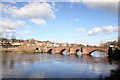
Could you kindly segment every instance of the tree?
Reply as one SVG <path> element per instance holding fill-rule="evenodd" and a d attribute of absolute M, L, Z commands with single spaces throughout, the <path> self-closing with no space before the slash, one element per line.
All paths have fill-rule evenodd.
<path fill-rule="evenodd" d="M 104 47 L 109 47 L 112 43 L 112 45 L 119 46 L 120 45 L 120 41 L 118 40 L 119 41 L 114 41 L 103 43 L 99 46 Z"/>
<path fill-rule="evenodd" d="M 16 42 L 17 41 L 15 33 L 13 33 L 11 37 L 12 42 Z"/>

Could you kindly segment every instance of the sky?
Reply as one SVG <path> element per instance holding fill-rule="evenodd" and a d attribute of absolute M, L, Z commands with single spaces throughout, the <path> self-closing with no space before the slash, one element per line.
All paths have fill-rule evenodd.
<path fill-rule="evenodd" d="M 1 2 L 0 5 L 1 8 L 0 13 L 1 14 L 0 19 L 0 32 L 1 36 L 6 35 L 7 38 L 12 38 L 10 37 L 14 34 L 17 39 L 34 39 L 38 40 L 47 41 L 67 43 L 74 43 L 87 45 L 99 45 L 108 41 L 112 41 L 117 40 L 118 36 L 118 6 L 117 2 L 83 2 L 85 1 L 78 2 L 72 1 L 74 2 Z"/>

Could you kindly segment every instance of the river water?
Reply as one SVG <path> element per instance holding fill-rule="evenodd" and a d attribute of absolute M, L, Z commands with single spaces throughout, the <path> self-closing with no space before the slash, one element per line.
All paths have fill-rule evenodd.
<path fill-rule="evenodd" d="M 25 54 L 7 53 L 1 53 L 2 55 L 2 77 L 5 78 L 102 78 L 109 77 L 111 74 L 111 70 L 115 70 L 120 66 L 117 64 L 111 64 L 109 61 L 108 57 L 94 57 L 86 55 L 85 55 L 81 57 L 71 56 L 54 54 Z"/>

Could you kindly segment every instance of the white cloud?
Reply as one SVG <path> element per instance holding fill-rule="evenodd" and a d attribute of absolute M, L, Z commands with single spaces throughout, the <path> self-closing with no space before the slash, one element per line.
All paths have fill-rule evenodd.
<path fill-rule="evenodd" d="M 85 5 L 91 8 L 96 9 L 96 8 L 106 10 L 112 12 L 118 12 L 118 2 L 83 2 Z"/>
<path fill-rule="evenodd" d="M 75 30 L 82 32 L 85 30 L 82 28 L 76 28 Z"/>
<path fill-rule="evenodd" d="M 15 17 L 24 18 L 30 19 L 41 18 L 55 19 L 54 11 L 53 10 L 53 6 L 47 3 L 28 3 L 30 4 L 26 4 L 25 6 L 18 8 L 14 6 L 11 6 L 7 8 L 6 7 L 4 11 L 9 14 L 10 14 Z"/>
<path fill-rule="evenodd" d="M 10 19 L 4 18 L 0 20 L 0 33 L 12 33 L 17 31 L 15 30 L 19 27 L 26 27 L 28 25 L 25 25 L 25 22 L 19 20 L 17 21 L 13 21 Z"/>
<path fill-rule="evenodd" d="M 95 28 L 93 29 L 86 34 L 90 35 L 95 35 L 100 33 L 101 32 L 101 28 Z"/>
<path fill-rule="evenodd" d="M 24 31 L 18 32 L 18 34 L 25 35 L 33 34 L 29 31 L 28 30 Z"/>
<path fill-rule="evenodd" d="M 100 43 L 104 43 L 117 40 L 118 37 L 113 37 L 111 38 L 105 38 L 100 41 Z"/>
<path fill-rule="evenodd" d="M 50 4 L 46 3 L 34 2 L 36 3 L 31 2 L 33 3 L 29 3 L 19 8 L 15 6 L 13 6 L 9 4 L 0 4 L 1 5 L 2 5 L 0 8 L 2 9 L 1 12 L 3 10 L 4 13 L 9 14 L 13 17 L 20 18 L 24 18 L 29 20 L 37 24 L 42 25 L 46 25 L 46 21 L 43 19 L 55 19 L 55 12 L 59 10 L 55 8 L 56 4 L 54 3 Z"/>
<path fill-rule="evenodd" d="M 46 22 L 42 19 L 31 19 L 31 21 L 39 25 L 46 25 Z"/>
<path fill-rule="evenodd" d="M 118 32 L 118 27 L 108 26 L 102 26 L 104 27 L 93 28 L 90 32 L 89 30 L 87 34 L 90 36 L 93 35 L 96 35 L 103 32 L 105 34 L 110 34 L 114 32 Z"/>
<path fill-rule="evenodd" d="M 104 27 L 102 27 L 102 29 L 103 33 L 108 34 L 115 32 L 118 32 L 118 27 L 106 26 Z"/>
<path fill-rule="evenodd" d="M 120 0 L 67 0 L 70 2 L 118 2 Z"/>
<path fill-rule="evenodd" d="M 101 9 L 106 10 L 112 12 L 118 12 L 118 4 L 119 0 L 68 0 L 71 2 L 83 2 L 83 4 L 90 8 L 97 9 Z"/>

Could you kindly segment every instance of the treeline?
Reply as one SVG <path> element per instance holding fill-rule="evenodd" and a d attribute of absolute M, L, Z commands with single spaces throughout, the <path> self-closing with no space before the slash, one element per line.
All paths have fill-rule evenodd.
<path fill-rule="evenodd" d="M 112 41 L 104 43 L 103 43 L 99 46 L 105 47 L 109 47 L 111 45 L 117 46 L 120 50 L 120 36 L 117 41 Z"/>

